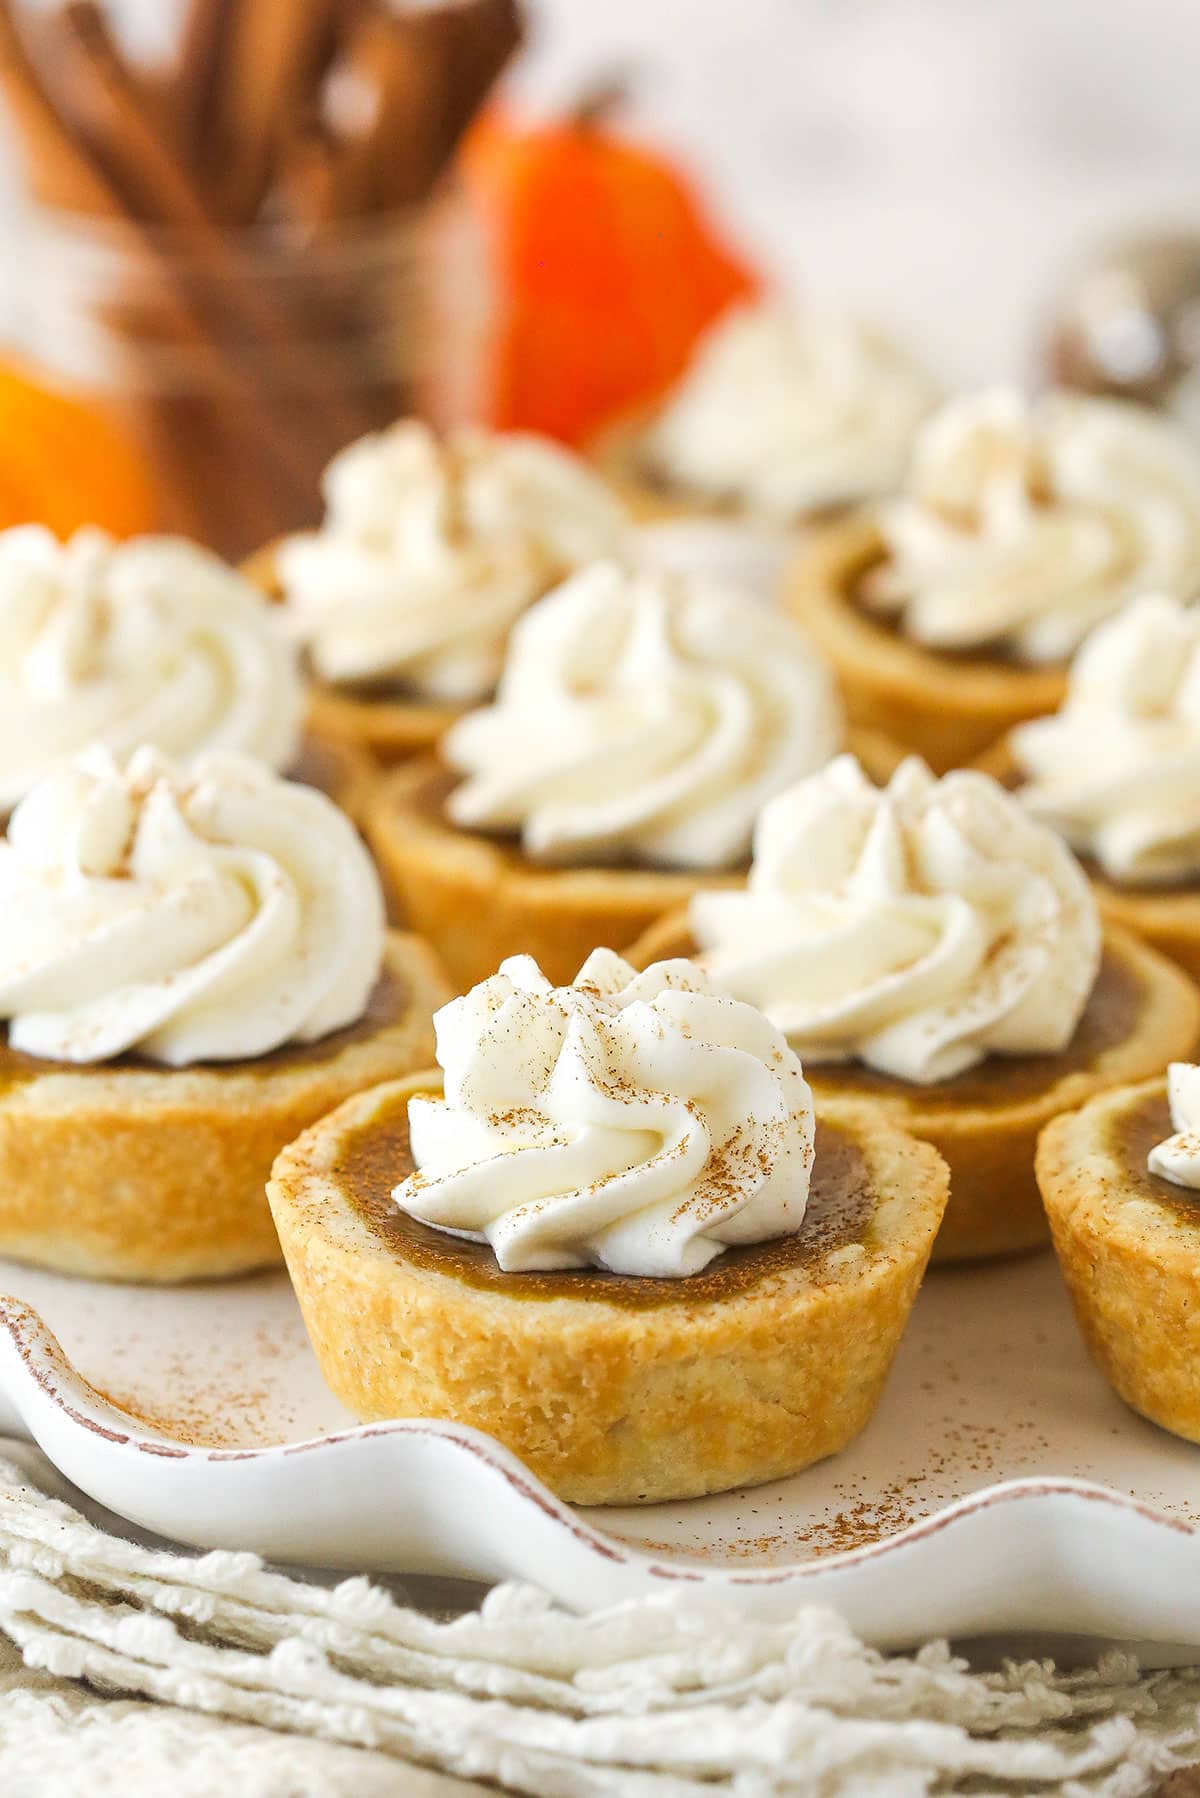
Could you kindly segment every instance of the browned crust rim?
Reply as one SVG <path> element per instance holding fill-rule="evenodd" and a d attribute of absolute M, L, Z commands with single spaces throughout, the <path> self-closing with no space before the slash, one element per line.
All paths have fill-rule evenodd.
<path fill-rule="evenodd" d="M 1063 1277 L 1070 1292 L 1079 1326 L 1095 1363 L 1121 1399 L 1156 1424 L 1192 1442 L 1200 1442 L 1200 1195 L 1150 1174 L 1144 1160 L 1153 1144 L 1172 1132 L 1164 1082 L 1160 1078 L 1101 1095 L 1077 1111 L 1055 1119 L 1042 1133 L 1037 1155 L 1037 1175 Z"/>
<path fill-rule="evenodd" d="M 842 683 L 851 722 L 880 730 L 913 747 L 940 773 L 974 758 L 1017 722 L 1055 710 L 1066 692 L 1065 668 L 1026 668 L 991 658 L 943 655 L 920 646 L 884 622 L 873 619 L 854 599 L 854 589 L 864 572 L 881 559 L 885 549 L 874 511 L 862 509 L 817 531 L 800 547 L 784 581 L 784 602 L 833 665 Z"/>

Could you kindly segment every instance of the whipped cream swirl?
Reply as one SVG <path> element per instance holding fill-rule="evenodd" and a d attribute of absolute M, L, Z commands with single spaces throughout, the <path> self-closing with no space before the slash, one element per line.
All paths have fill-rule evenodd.
<path fill-rule="evenodd" d="M 553 989 L 530 956 L 512 957 L 491 977 L 435 1014 L 438 1061 L 445 1071 L 444 1097 L 410 1100 L 410 1136 L 416 1172 L 393 1190 L 397 1207 L 428 1224 L 491 1246 L 502 1269 L 513 1272 L 596 1266 L 627 1275 L 678 1277 L 697 1273 L 725 1248 L 795 1232 L 803 1219 L 811 1174 L 814 1132 L 811 1096 L 797 1058 L 763 1015 L 714 988 L 703 973 L 683 960 L 658 964 L 639 974 L 609 950 L 596 950 L 571 985 Z"/>
<path fill-rule="evenodd" d="M 765 799 L 825 762 L 840 744 L 842 718 L 833 678 L 794 622 L 744 593 L 683 577 L 632 575 L 612 564 L 599 564 L 575 576 L 531 610 L 515 630 L 496 703 L 458 720 L 440 746 L 447 763 L 468 776 L 447 801 L 451 819 L 464 827 L 519 832 L 528 856 L 558 862 L 626 859 L 665 866 L 718 869 L 740 862 L 748 853 L 754 818 Z"/>
<path fill-rule="evenodd" d="M 290 765 L 299 750 L 303 697 L 297 657 L 274 612 L 251 585 L 212 554 L 179 538 L 141 538 L 118 544 L 96 529 L 81 530 L 65 546 L 39 525 L 0 532 L 0 813 L 10 810 L 43 775 L 94 742 L 103 744 L 120 759 L 145 742 L 178 759 L 223 750 L 254 755 L 277 769 Z"/>
<path fill-rule="evenodd" d="M 0 1018 L 9 1020 L 9 1046 L 35 1055 L 75 1063 L 103 1061 L 131 1050 L 168 1065 L 256 1057 L 288 1042 L 310 1042 L 359 1019 L 381 971 L 385 918 L 378 877 L 356 831 L 334 805 L 315 790 L 279 779 L 249 758 L 213 755 L 186 771 L 143 748 L 122 768 L 103 750 L 91 751 L 37 785 L 16 810 L 0 848 Z"/>
<path fill-rule="evenodd" d="M 1159 589 L 1190 597 L 1200 590 L 1200 453 L 1178 425 L 1133 404 L 1057 393 L 1032 403 L 1005 389 L 954 400 L 922 428 L 904 493 L 879 511 L 889 558 L 864 585 L 865 602 L 897 616 L 906 635 L 936 650 L 1003 652 L 1032 665 L 1066 660 L 1092 626 L 1141 591 Z"/>
<path fill-rule="evenodd" d="M 1150 1172 L 1186 1188 L 1200 1189 L 1200 1066 L 1182 1062 L 1170 1064 L 1167 1077 L 1168 1097 L 1173 1134 L 1149 1151 L 1147 1166 Z"/>
<path fill-rule="evenodd" d="M 1032 815 L 1058 830 L 1080 852 L 1092 857 L 1107 876 L 1120 883 L 1154 885 L 1200 876 L 1200 611 L 1171 598 L 1148 596 L 1135 601 L 1089 636 L 1072 664 L 1067 697 L 1059 713 L 1016 728 L 1010 740 L 1014 760 L 1027 781 L 1020 796 Z"/>
<path fill-rule="evenodd" d="M 714 500 L 733 500 L 779 521 L 888 492 L 899 483 L 916 429 L 938 398 L 930 378 L 904 351 L 879 332 L 850 317 L 790 310 L 776 303 L 732 312 L 706 335 L 689 372 L 652 427 L 642 447 L 646 463 L 673 484 Z"/>
<path fill-rule="evenodd" d="M 1023 1055 L 1061 1052 L 1073 1036 L 1098 971 L 1102 938 L 1089 882 L 1065 845 L 986 775 L 959 771 L 937 780 L 918 759 L 904 761 L 885 790 L 873 787 L 852 757 L 844 756 L 768 805 L 759 819 L 748 886 L 744 891 L 701 893 L 691 902 L 691 927 L 707 970 L 728 990 L 765 1011 L 806 1061 L 855 1060 L 902 1080 L 921 1084 L 947 1080 L 991 1054 Z"/>
<path fill-rule="evenodd" d="M 320 531 L 288 539 L 277 552 L 277 570 L 293 625 L 318 676 L 327 682 L 398 685 L 418 697 L 445 703 L 470 703 L 487 695 L 496 685 L 509 629 L 523 610 L 566 575 L 590 560 L 622 551 L 628 520 L 610 490 L 570 452 L 535 436 L 462 430 L 441 442 L 421 423 L 408 421 L 352 445 L 332 461 L 323 480 L 327 513 Z"/>

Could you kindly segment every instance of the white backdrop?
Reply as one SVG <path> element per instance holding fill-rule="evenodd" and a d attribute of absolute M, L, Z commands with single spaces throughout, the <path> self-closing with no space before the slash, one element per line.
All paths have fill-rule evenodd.
<path fill-rule="evenodd" d="M 1039 311 L 1081 249 L 1131 224 L 1200 221 L 1200 0 L 540 0 L 535 9 L 541 29 L 517 83 L 539 104 L 565 101 L 602 67 L 629 71 L 640 125 L 686 153 L 750 243 L 808 294 L 890 314 L 957 380 L 1018 373 L 1027 361 Z"/>
<path fill-rule="evenodd" d="M 568 104 L 602 72 L 627 72 L 634 99 L 630 121 L 687 156 L 748 243 L 807 294 L 892 316 L 954 380 L 985 379 L 1026 367 L 1040 309 L 1076 253 L 1108 232 L 1143 222 L 1200 222 L 1200 0 L 530 0 L 534 41 L 513 83 L 537 108 Z M 157 35 L 169 30 L 181 0 L 112 0 L 113 10 Z M 5 173 L 0 151 L 0 219 Z"/>

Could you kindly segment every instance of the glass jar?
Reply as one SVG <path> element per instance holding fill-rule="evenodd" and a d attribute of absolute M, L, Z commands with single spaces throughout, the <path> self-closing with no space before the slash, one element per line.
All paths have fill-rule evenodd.
<path fill-rule="evenodd" d="M 482 232 L 459 190 L 450 189 L 420 211 L 392 218 L 342 222 L 320 234 L 265 227 L 243 232 L 168 233 L 41 210 L 31 222 L 18 328 L 23 352 L 50 378 L 109 417 L 143 455 L 150 478 L 159 528 L 186 533 L 235 560 L 320 516 L 319 476 L 334 453 L 355 438 L 405 415 L 423 416 L 440 428 L 479 415 L 491 307 Z"/>

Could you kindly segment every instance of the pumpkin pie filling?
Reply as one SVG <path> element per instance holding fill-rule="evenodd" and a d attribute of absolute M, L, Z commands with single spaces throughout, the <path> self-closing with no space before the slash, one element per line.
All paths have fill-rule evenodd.
<path fill-rule="evenodd" d="M 907 1088 L 916 1098 L 984 1111 L 1035 1098 L 1069 1075 L 1094 1070 L 1104 1055 L 1128 1039 L 1136 1030 L 1147 995 L 1130 964 L 1109 945 L 1103 957 L 1098 976 L 1079 1023 L 1068 1045 L 1060 1053 L 1013 1057 L 994 1053 L 974 1068 L 941 1081 L 933 1088 Z M 820 1074 L 826 1074 L 841 1094 L 875 1097 L 895 1092 L 897 1080 L 856 1063 L 810 1064 Z"/>
<path fill-rule="evenodd" d="M 395 968 L 385 967 L 371 994 L 365 1011 L 355 1022 L 310 1043 L 288 1042 L 253 1059 L 190 1063 L 189 1072 L 205 1071 L 221 1075 L 266 1077 L 274 1073 L 319 1066 L 336 1058 L 346 1049 L 400 1022 L 412 1001 L 408 980 Z M 134 1051 L 99 1064 L 58 1061 L 25 1053 L 9 1046 L 7 1025 L 0 1023 L 0 1096 L 16 1087 L 63 1072 L 77 1078 L 107 1078 L 123 1072 L 163 1074 L 162 1065 Z"/>
<path fill-rule="evenodd" d="M 1171 1181 L 1149 1171 L 1148 1157 L 1152 1149 L 1172 1134 L 1173 1127 L 1165 1094 L 1157 1090 L 1145 1091 L 1125 1106 L 1111 1111 L 1106 1120 L 1108 1143 L 1133 1196 L 1164 1206 L 1179 1223 L 1200 1225 L 1200 1199 Z"/>
<path fill-rule="evenodd" d="M 392 1095 L 367 1121 L 344 1132 L 332 1171 L 350 1207 L 389 1252 L 413 1266 L 449 1277 L 481 1292 L 502 1292 L 507 1299 L 526 1301 L 579 1298 L 623 1309 L 688 1308 L 748 1293 L 762 1281 L 784 1270 L 801 1269 L 817 1280 L 826 1257 L 851 1245 L 874 1247 L 869 1173 L 860 1147 L 848 1130 L 828 1120 L 818 1120 L 815 1157 L 803 1227 L 795 1234 L 756 1244 L 728 1248 L 702 1271 L 683 1280 L 624 1275 L 601 1269 L 505 1273 L 489 1245 L 456 1237 L 412 1217 L 396 1205 L 392 1190 L 413 1171 L 408 1120 L 409 1091 Z"/>
<path fill-rule="evenodd" d="M 896 642 L 909 643 L 898 617 L 883 611 L 871 601 L 869 593 L 872 576 L 888 566 L 889 559 L 881 545 L 876 545 L 873 552 L 865 555 L 861 564 L 845 584 L 846 601 L 865 626 Z M 1013 655 L 992 650 L 987 653 L 949 646 L 937 649 L 937 657 L 952 669 L 956 667 L 984 670 L 1001 677 L 1007 673 L 1028 673 L 1028 668 Z"/>
<path fill-rule="evenodd" d="M 901 1093 L 910 1095 L 915 1108 L 938 1109 L 944 1099 L 948 1107 L 960 1106 L 985 1111 L 1038 1097 L 1067 1075 L 1093 1070 L 1105 1054 L 1128 1040 L 1137 1027 L 1147 1001 L 1146 986 L 1127 957 L 1110 942 L 1105 949 L 1096 981 L 1071 1042 L 1058 1054 L 1014 1057 L 995 1054 L 973 1068 L 930 1086 L 909 1085 L 853 1061 L 824 1062 L 805 1057 L 805 1070 L 825 1091 L 850 1098 L 886 1098 Z M 700 960 L 700 951 L 682 916 L 665 921 L 629 953 L 635 962 L 676 956 Z"/>

